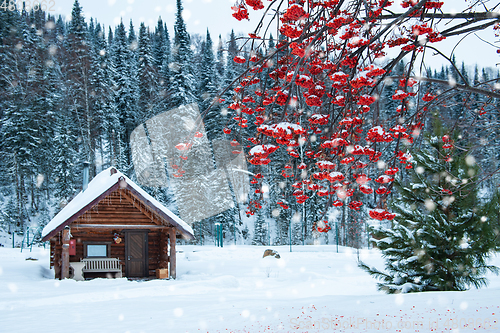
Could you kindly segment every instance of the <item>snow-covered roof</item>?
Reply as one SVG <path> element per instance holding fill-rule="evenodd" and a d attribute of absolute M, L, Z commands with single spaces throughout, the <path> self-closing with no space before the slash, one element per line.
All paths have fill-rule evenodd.
<path fill-rule="evenodd" d="M 155 209 L 157 213 L 167 220 L 183 234 L 189 238 L 194 238 L 194 233 L 191 227 L 141 188 L 122 173 L 111 167 L 95 176 L 89 184 L 87 189 L 81 192 L 62 209 L 44 228 L 42 232 L 42 239 L 47 240 L 64 227 L 75 220 L 107 195 L 120 188 L 124 188 L 128 189 L 132 192 L 147 205 Z"/>

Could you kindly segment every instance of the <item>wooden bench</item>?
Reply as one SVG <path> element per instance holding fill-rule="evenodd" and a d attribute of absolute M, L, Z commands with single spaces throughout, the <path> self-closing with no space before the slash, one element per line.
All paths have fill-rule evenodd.
<path fill-rule="evenodd" d="M 108 272 L 113 273 L 117 273 L 116 275 L 117 279 L 122 277 L 122 269 L 119 258 L 85 258 L 81 260 L 85 264 L 82 270 L 83 273 L 103 273 Z"/>

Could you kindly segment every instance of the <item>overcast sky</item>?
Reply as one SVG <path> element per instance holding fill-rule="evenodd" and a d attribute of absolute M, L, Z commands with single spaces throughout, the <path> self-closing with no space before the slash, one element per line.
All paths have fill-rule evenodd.
<path fill-rule="evenodd" d="M 173 35 L 173 28 L 175 20 L 176 0 L 80 0 L 87 23 L 91 16 L 107 26 L 116 26 L 122 18 L 127 28 L 131 18 L 137 31 L 141 21 L 151 27 L 156 26 L 159 15 L 167 25 L 171 39 Z M 224 40 L 233 28 L 236 33 L 246 34 L 254 30 L 263 11 L 254 12 L 250 9 L 250 21 L 238 21 L 231 16 L 232 12 L 231 7 L 236 0 L 183 0 L 184 10 L 184 18 L 186 22 L 188 32 L 205 35 L 208 28 L 215 43 L 220 33 Z M 493 67 L 500 62 L 500 58 L 494 47 L 488 45 L 478 39 L 475 35 L 471 34 L 461 42 L 454 52 L 459 63 L 463 61 L 467 64 L 472 66 L 476 64 L 486 67 Z M 47 2 L 53 14 L 61 14 L 69 19 L 74 0 L 51 0 Z M 458 12 L 461 7 L 457 8 L 452 6 L 464 6 L 465 0 L 445 0 L 446 12 Z M 446 55 L 450 55 L 458 38 L 442 42 L 440 48 Z M 425 62 L 435 69 L 440 67 L 443 62 L 437 57 L 432 57 L 429 52 Z M 495 41 L 493 32 L 491 28 L 481 33 L 481 37 L 490 41 Z"/>
<path fill-rule="evenodd" d="M 156 26 L 159 15 L 167 25 L 169 30 L 169 34 L 173 37 L 173 27 L 175 22 L 176 0 L 78 0 L 83 9 L 87 23 L 91 17 L 97 18 L 100 23 L 113 26 L 119 24 L 122 17 L 127 29 L 131 18 L 137 31 L 141 21 L 150 27 Z M 253 30 L 256 24 L 254 22 L 258 17 L 255 12 L 251 11 L 251 23 L 247 21 L 240 22 L 233 18 L 231 7 L 235 0 L 183 0 L 184 14 L 188 32 L 193 33 L 205 34 L 208 27 L 214 40 L 220 33 L 224 39 L 234 27 L 235 32 L 247 33 Z M 65 15 L 69 20 L 74 0 L 50 0 L 55 2 L 55 13 Z"/>

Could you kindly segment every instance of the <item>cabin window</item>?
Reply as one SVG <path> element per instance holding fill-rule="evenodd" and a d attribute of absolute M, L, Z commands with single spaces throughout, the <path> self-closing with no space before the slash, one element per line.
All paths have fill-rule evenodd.
<path fill-rule="evenodd" d="M 85 243 L 84 246 L 84 256 L 88 258 L 102 258 L 109 257 L 110 244 L 104 243 Z"/>
<path fill-rule="evenodd" d="M 87 245 L 87 257 L 107 257 L 107 245 L 89 245 L 91 244 Z"/>

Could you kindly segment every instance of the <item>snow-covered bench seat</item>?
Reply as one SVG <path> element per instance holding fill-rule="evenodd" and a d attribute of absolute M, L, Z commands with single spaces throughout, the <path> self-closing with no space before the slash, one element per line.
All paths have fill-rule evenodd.
<path fill-rule="evenodd" d="M 82 270 L 83 273 L 90 272 L 94 273 L 99 272 L 115 272 L 117 277 L 122 278 L 122 268 L 120 262 L 118 258 L 85 258 L 81 260 L 85 264 Z"/>

